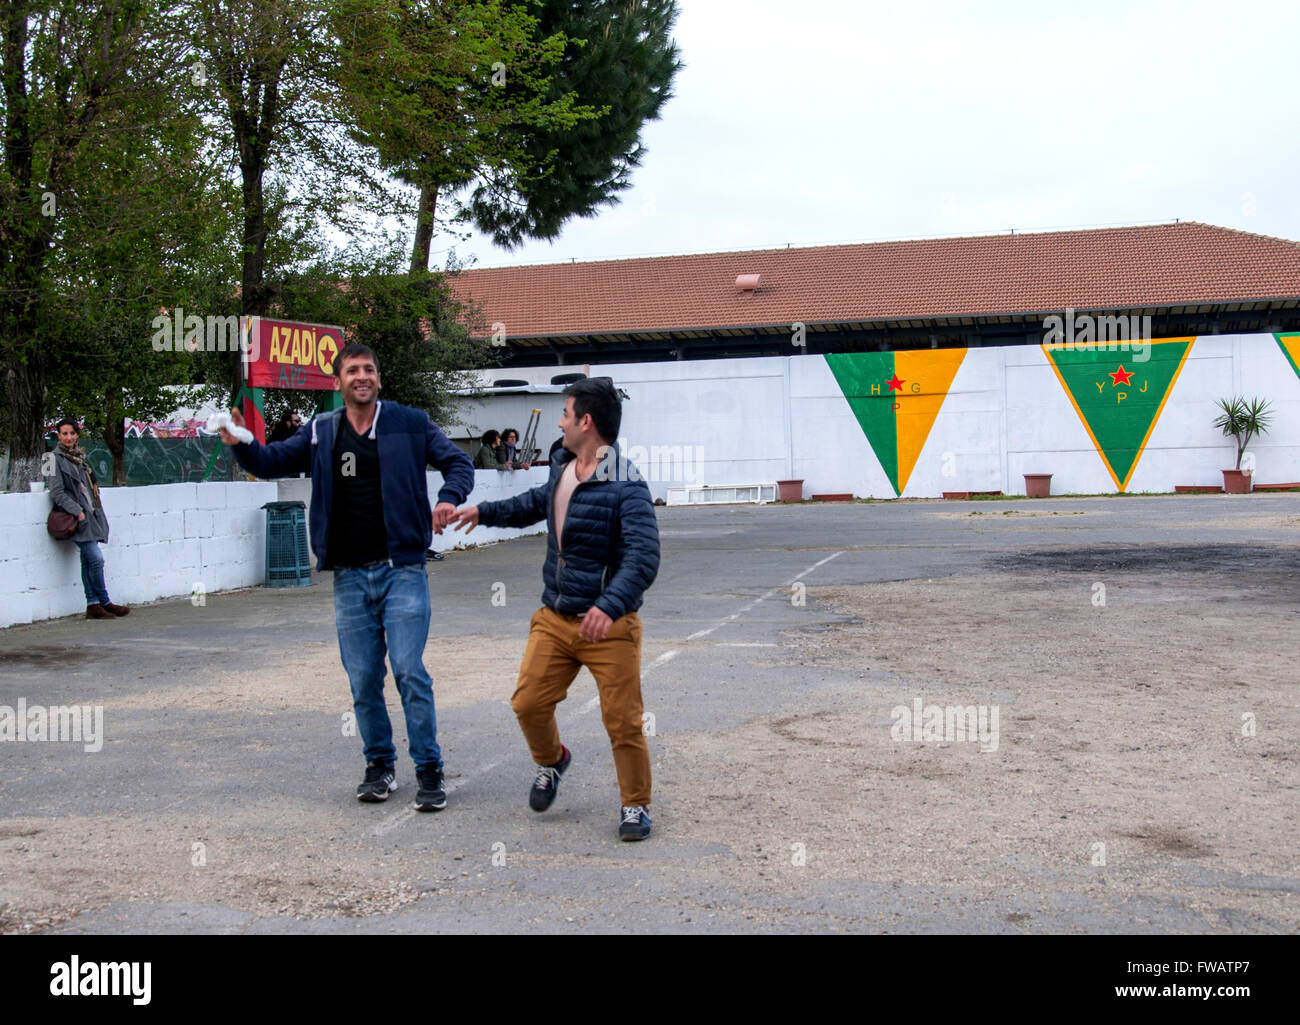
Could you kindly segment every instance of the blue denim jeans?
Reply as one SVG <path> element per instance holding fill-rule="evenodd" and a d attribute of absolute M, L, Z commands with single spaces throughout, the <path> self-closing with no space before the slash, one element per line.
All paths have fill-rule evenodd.
<path fill-rule="evenodd" d="M 397 757 L 383 691 L 386 652 L 404 709 L 411 757 L 417 767 L 442 766 L 441 752 L 436 740 L 437 726 L 432 680 L 422 661 L 430 623 L 430 605 L 426 565 L 396 566 L 380 563 L 363 568 L 343 568 L 335 570 L 333 590 L 337 632 L 343 666 L 349 677 L 357 723 L 363 741 L 365 760 L 394 765 Z"/>
<path fill-rule="evenodd" d="M 77 541 L 76 543 L 80 552 L 81 572 L 84 592 L 87 605 L 108 605 L 110 601 L 106 588 L 104 572 L 105 561 L 98 541 Z"/>

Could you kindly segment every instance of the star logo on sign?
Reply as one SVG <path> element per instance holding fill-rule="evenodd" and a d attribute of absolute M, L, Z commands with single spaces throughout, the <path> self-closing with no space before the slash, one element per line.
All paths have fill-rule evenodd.
<path fill-rule="evenodd" d="M 899 379 L 895 372 L 893 379 L 887 382 L 891 393 L 895 391 L 902 391 L 902 386 L 905 382 Z"/>
<path fill-rule="evenodd" d="M 1127 386 L 1131 384 L 1132 372 L 1126 372 L 1122 364 L 1117 371 L 1109 374 L 1112 378 L 1113 383 L 1116 387 L 1122 384 Z"/>
<path fill-rule="evenodd" d="M 318 366 L 322 373 L 329 374 L 333 373 L 333 362 L 339 350 L 333 337 L 327 334 L 322 334 L 317 344 L 317 360 Z"/>

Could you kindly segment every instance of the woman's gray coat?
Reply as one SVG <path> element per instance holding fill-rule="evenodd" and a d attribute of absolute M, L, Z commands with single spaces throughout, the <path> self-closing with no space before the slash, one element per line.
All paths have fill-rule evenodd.
<path fill-rule="evenodd" d="M 78 523 L 76 533 L 68 540 L 79 541 L 107 541 L 109 536 L 109 523 L 101 504 L 100 508 L 95 508 L 92 497 L 93 493 L 86 472 L 63 454 L 60 446 L 56 446 L 56 472 L 47 479 L 54 505 L 58 508 L 75 516 L 85 512 L 86 519 Z"/>

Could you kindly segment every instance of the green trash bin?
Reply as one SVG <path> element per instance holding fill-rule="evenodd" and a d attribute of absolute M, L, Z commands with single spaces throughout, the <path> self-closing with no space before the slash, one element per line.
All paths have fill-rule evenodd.
<path fill-rule="evenodd" d="M 266 510 L 266 532 L 265 585 L 269 587 L 286 587 L 309 586 L 311 582 L 311 568 L 306 529 L 306 507 L 302 501 L 269 502 L 262 507 Z"/>

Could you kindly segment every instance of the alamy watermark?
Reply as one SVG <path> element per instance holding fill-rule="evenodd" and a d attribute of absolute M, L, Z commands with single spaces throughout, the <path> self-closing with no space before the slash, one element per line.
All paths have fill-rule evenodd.
<path fill-rule="evenodd" d="M 674 483 L 698 483 L 702 473 L 705 451 L 703 446 L 662 445 L 645 446 L 641 445 L 628 446 L 625 438 L 620 439 L 617 446 L 602 446 L 598 451 L 598 464 L 594 476 L 599 480 L 638 481 Z"/>
<path fill-rule="evenodd" d="M 16 707 L 0 704 L 0 742 L 83 742 L 85 752 L 94 753 L 102 750 L 104 706 L 73 705 L 69 706 L 54 706 L 28 705 L 25 698 L 19 698 Z"/>
<path fill-rule="evenodd" d="M 76 997 L 95 996 L 130 997 L 134 1006 L 148 1005 L 151 1000 L 151 978 L 152 962 L 115 962 L 83 961 L 75 954 L 67 961 L 58 961 L 51 964 L 49 991 L 53 997 L 70 996 Z"/>
<path fill-rule="evenodd" d="M 996 752 L 999 745 L 999 706 L 948 706 L 924 705 L 922 698 L 916 697 L 911 708 L 900 705 L 891 709 L 891 737 L 897 742 L 979 742 L 981 752 L 989 753 Z"/>
<path fill-rule="evenodd" d="M 1152 316 L 1096 316 L 1089 314 L 1076 315 L 1074 308 L 1067 308 L 1063 315 L 1050 315 L 1043 319 L 1044 345 L 1048 350 L 1090 350 L 1133 353 L 1133 362 L 1141 363 L 1150 360 L 1152 333 Z"/>
<path fill-rule="evenodd" d="M 151 338 L 152 349 L 157 352 L 244 352 L 254 360 L 258 358 L 258 341 L 254 332 L 248 337 L 241 337 L 238 316 L 227 316 L 187 314 L 181 306 L 170 312 L 162 311 L 151 322 L 154 332 Z"/>

